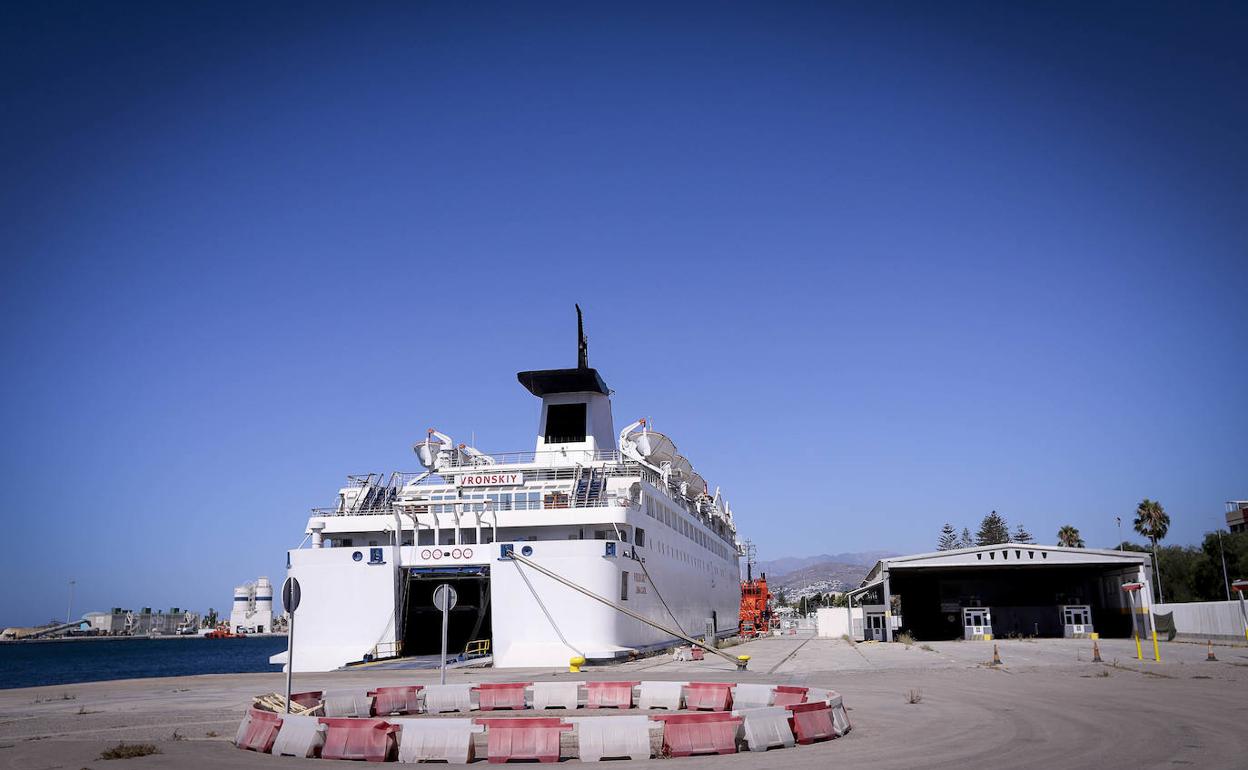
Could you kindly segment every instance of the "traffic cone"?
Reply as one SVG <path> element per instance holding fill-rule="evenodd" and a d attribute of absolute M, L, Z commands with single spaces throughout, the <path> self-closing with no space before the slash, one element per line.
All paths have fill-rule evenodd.
<path fill-rule="evenodd" d="M 990 665 L 1003 665 L 999 654 L 998 645 L 994 643 L 993 658 Z"/>
<path fill-rule="evenodd" d="M 1092 662 L 1099 663 L 1103 662 L 1099 649 L 1099 643 L 1094 639 L 1093 648 L 1093 653 Z"/>
<path fill-rule="evenodd" d="M 1207 644 L 1208 644 L 1207 658 L 1205 659 L 1208 661 L 1218 661 L 1213 649 L 1211 640 L 1208 640 Z"/>

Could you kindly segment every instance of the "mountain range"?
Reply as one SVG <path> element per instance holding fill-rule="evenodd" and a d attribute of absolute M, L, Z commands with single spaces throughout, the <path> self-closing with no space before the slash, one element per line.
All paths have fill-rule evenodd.
<path fill-rule="evenodd" d="M 879 559 L 897 554 L 887 551 L 870 551 L 834 554 L 823 554 L 806 557 L 785 557 L 758 562 L 755 567 L 755 573 L 766 573 L 771 591 L 775 593 L 783 592 L 790 601 L 817 593 L 848 590 L 856 587 Z"/>

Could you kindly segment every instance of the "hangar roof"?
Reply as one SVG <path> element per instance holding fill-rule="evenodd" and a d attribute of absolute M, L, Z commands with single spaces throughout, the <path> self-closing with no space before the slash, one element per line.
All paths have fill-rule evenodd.
<path fill-rule="evenodd" d="M 1150 555 L 1144 552 L 1062 547 L 1058 546 L 1016 543 L 1006 543 L 886 558 L 879 561 L 862 581 L 861 587 L 879 581 L 883 570 L 887 570 L 891 573 L 906 570 L 946 568 L 985 568 L 1093 565 L 1129 567 L 1135 565 L 1147 564 Z"/>

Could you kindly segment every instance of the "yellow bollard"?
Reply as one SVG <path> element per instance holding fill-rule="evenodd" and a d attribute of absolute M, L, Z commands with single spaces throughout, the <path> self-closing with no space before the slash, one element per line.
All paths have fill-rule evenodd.
<path fill-rule="evenodd" d="M 581 667 L 586 664 L 586 659 L 581 656 L 573 656 L 569 662 L 569 673 L 580 673 Z"/>
<path fill-rule="evenodd" d="M 1137 651 L 1137 660 L 1142 660 L 1142 650 L 1140 640 L 1137 633 L 1134 637 Z"/>
<path fill-rule="evenodd" d="M 747 666 L 750 659 L 750 655 L 738 655 L 737 658 L 737 666 L 739 670 L 745 670 Z"/>
<path fill-rule="evenodd" d="M 1160 659 L 1159 648 L 1156 631 L 1154 629 L 1152 632 L 1152 639 L 1155 661 L 1159 663 Z"/>

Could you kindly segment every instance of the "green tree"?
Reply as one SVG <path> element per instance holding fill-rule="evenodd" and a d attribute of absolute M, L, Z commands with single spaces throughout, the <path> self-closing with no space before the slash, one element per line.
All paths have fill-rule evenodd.
<path fill-rule="evenodd" d="M 1170 524 L 1170 519 L 1159 502 L 1145 498 L 1137 507 L 1133 526 L 1136 532 L 1149 539 L 1152 545 L 1155 568 L 1159 603 L 1164 601 L 1161 583 L 1160 566 L 1157 562 L 1157 543 L 1165 538 Z"/>
<path fill-rule="evenodd" d="M 969 548 L 974 544 L 968 528 L 964 527 L 958 542 L 958 548 Z"/>
<path fill-rule="evenodd" d="M 1078 529 L 1071 525 L 1063 525 L 1059 530 L 1057 534 L 1057 545 L 1070 548 L 1084 548 L 1085 544 Z"/>
<path fill-rule="evenodd" d="M 1017 525 L 1013 538 L 1013 542 L 1026 544 L 1034 542 L 1034 538 L 1024 527 L 1021 523 Z"/>
<path fill-rule="evenodd" d="M 1010 538 L 1008 526 L 1004 519 L 994 510 L 983 519 L 976 537 L 976 544 L 981 546 L 1008 543 Z"/>
<path fill-rule="evenodd" d="M 788 606 L 788 599 L 785 590 L 781 589 L 777 592 L 775 600 L 778 606 Z"/>
<path fill-rule="evenodd" d="M 937 551 L 946 551 L 958 548 L 958 537 L 956 531 L 951 523 L 945 523 L 942 528 L 937 547 Z"/>

